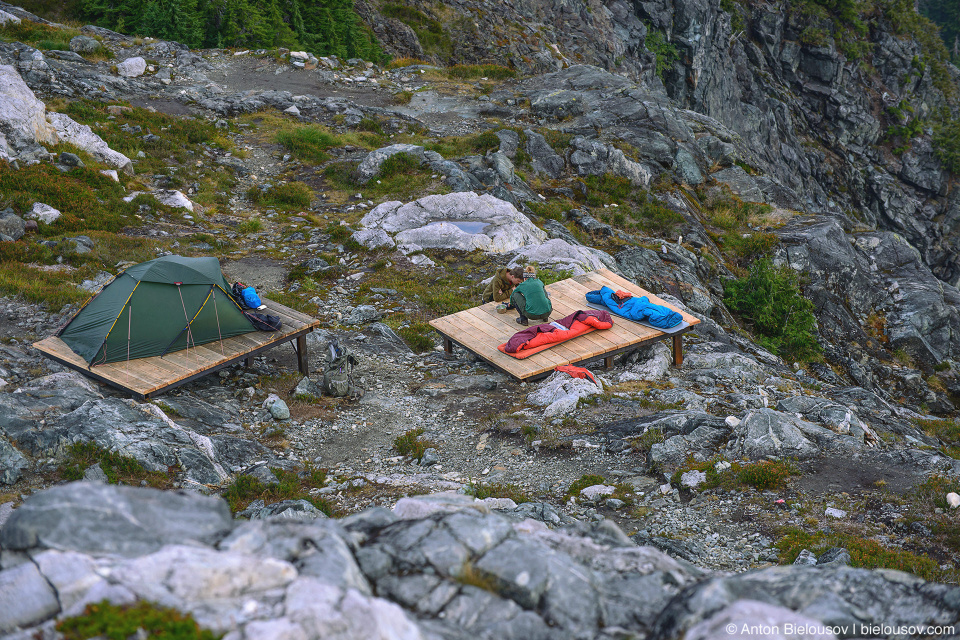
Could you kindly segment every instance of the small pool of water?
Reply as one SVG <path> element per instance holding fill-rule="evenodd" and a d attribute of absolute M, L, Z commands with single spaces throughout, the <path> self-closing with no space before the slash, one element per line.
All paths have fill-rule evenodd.
<path fill-rule="evenodd" d="M 478 234 L 483 232 L 484 228 L 488 226 L 488 223 L 481 221 L 446 220 L 434 221 L 427 226 L 433 226 L 441 224 L 450 224 L 456 227 L 465 233 Z"/>

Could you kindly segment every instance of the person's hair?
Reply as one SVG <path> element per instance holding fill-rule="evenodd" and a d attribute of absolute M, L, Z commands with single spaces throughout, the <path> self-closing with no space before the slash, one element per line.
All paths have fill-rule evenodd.
<path fill-rule="evenodd" d="M 524 266 L 517 266 L 509 270 L 510 275 L 514 277 L 515 279 L 519 280 L 523 279 L 524 270 Z"/>
<path fill-rule="evenodd" d="M 536 277 L 536 268 L 532 265 L 528 265 L 525 269 L 523 273 L 523 279 L 534 278 Z"/>

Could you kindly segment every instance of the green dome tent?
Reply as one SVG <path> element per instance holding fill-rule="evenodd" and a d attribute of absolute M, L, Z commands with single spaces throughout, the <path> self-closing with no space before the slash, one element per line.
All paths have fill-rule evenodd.
<path fill-rule="evenodd" d="M 213 257 L 194 258 L 171 255 L 131 266 L 108 283 L 97 295 L 87 302 L 57 334 L 60 339 L 92 366 L 117 361 L 156 356 L 257 330 L 228 293 L 230 287 L 220 269 L 219 261 Z"/>

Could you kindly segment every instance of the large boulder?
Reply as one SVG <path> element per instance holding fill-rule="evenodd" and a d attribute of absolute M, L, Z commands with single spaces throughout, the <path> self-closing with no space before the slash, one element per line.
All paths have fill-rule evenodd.
<path fill-rule="evenodd" d="M 184 493 L 102 484 L 76 482 L 55 487 L 29 497 L 10 517 L 0 531 L 0 549 L 17 551 L 40 551 L 44 549 L 70 550 L 94 555 L 105 554 L 133 557 L 157 551 L 166 544 L 195 542 L 209 545 L 226 535 L 232 527 L 232 518 L 226 501 L 193 493 Z"/>
<path fill-rule="evenodd" d="M 837 448 L 856 448 L 856 441 L 849 436 L 841 436 L 830 430 L 797 417 L 770 409 L 764 408 L 748 413 L 734 429 L 734 441 L 733 452 L 737 457 L 753 460 L 760 460 L 776 457 L 803 460 L 813 458 L 819 455 L 821 451 Z"/>
<path fill-rule="evenodd" d="M 573 245 L 562 239 L 557 238 L 549 240 L 540 244 L 533 244 L 521 248 L 516 252 L 508 265 L 510 267 L 532 263 L 558 270 L 568 271 L 575 275 L 580 275 L 592 271 L 605 268 L 618 272 L 616 261 L 608 254 L 600 250 L 580 245 Z"/>
<path fill-rule="evenodd" d="M 111 149 L 104 140 L 94 133 L 89 126 L 77 123 L 68 116 L 60 113 L 49 113 L 46 120 L 53 126 L 61 141 L 70 143 L 85 151 L 98 160 L 104 163 L 121 170 L 130 175 L 134 173 L 131 160 L 123 154 Z"/>
<path fill-rule="evenodd" d="M 118 64 L 117 69 L 118 74 L 124 77 L 131 78 L 135 78 L 141 76 L 146 70 L 146 61 L 141 57 L 131 57 Z"/>
<path fill-rule="evenodd" d="M 20 151 L 39 143 L 52 145 L 59 141 L 56 128 L 45 120 L 45 104 L 36 98 L 32 90 L 28 87 L 14 67 L 7 65 L 0 65 L 0 159 L 5 157 L 12 158 Z"/>
<path fill-rule="evenodd" d="M 425 162 L 424 149 L 422 146 L 407 144 L 397 144 L 371 151 L 361 162 L 357 170 L 357 180 L 359 184 L 365 184 L 378 175 L 384 162 L 389 158 L 398 154 L 406 154 L 415 158 L 420 163 Z"/>
<path fill-rule="evenodd" d="M 492 253 L 502 253 L 515 250 L 525 245 L 542 243 L 547 236 L 511 204 L 488 195 L 478 195 L 472 191 L 440 195 L 431 195 L 406 204 L 394 201 L 380 204 L 361 220 L 362 229 L 353 236 L 357 241 L 372 246 L 389 245 L 389 242 L 423 248 L 450 248 L 470 251 L 478 249 Z"/>
<path fill-rule="evenodd" d="M 21 239 L 25 233 L 26 225 L 24 220 L 18 216 L 10 208 L 0 211 L 0 241 L 15 241 Z"/>

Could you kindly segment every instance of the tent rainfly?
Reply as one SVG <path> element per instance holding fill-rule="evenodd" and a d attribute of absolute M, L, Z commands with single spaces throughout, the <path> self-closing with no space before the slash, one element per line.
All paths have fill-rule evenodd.
<path fill-rule="evenodd" d="M 98 294 L 88 301 L 58 333 L 58 337 L 92 366 L 105 363 L 156 356 L 257 330 L 228 293 L 229 287 L 216 257 L 185 257 L 172 255 L 131 266 L 108 283 Z"/>

